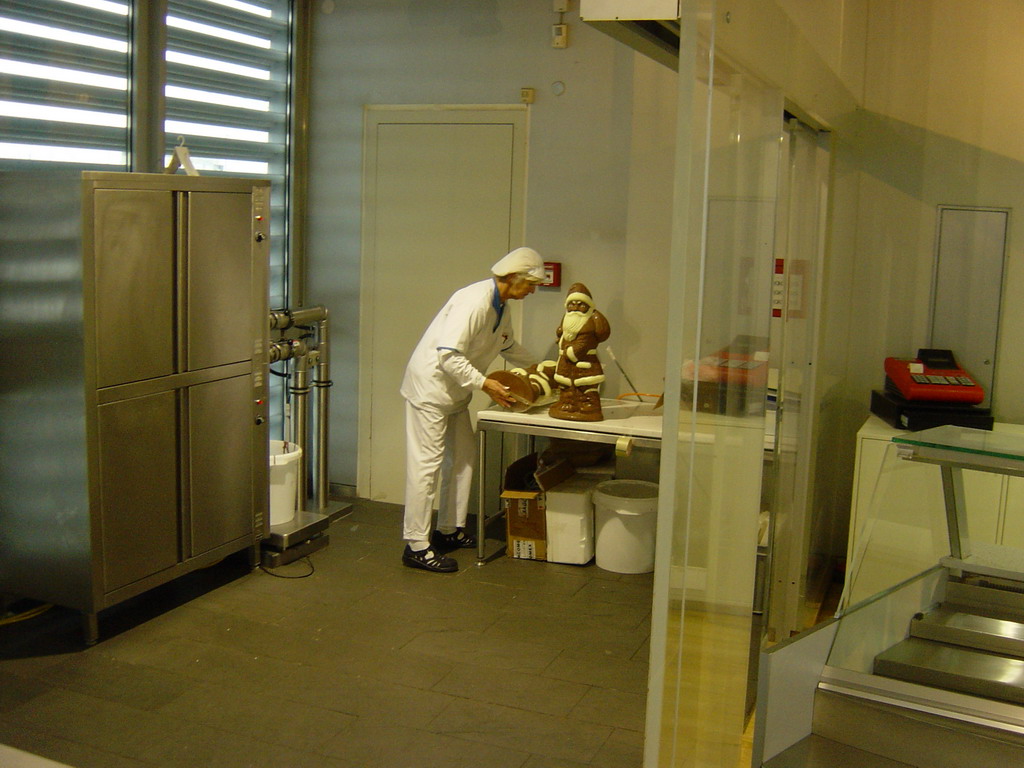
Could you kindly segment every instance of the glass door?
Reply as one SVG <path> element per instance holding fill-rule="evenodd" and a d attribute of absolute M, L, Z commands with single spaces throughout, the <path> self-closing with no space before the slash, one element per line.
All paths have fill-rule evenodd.
<path fill-rule="evenodd" d="M 669 310 L 670 329 L 652 637 L 652 685 L 649 693 L 645 766 L 748 766 L 748 692 L 753 670 L 750 661 L 761 630 L 754 611 L 762 474 L 766 448 L 766 405 L 770 357 L 771 285 L 783 104 L 781 93 L 715 52 L 716 7 L 712 0 L 681 2 L 677 178 L 671 278 L 673 297 Z"/>
<path fill-rule="evenodd" d="M 816 460 L 815 426 L 819 407 L 819 323 L 829 167 L 828 133 L 817 131 L 789 114 L 781 138 L 782 151 L 774 270 L 771 339 L 772 399 L 775 405 L 771 471 L 773 492 L 770 496 L 770 586 L 765 638 L 770 642 L 780 641 L 816 623 L 818 610 L 831 579 L 832 516 L 817 513 L 813 482 Z"/>

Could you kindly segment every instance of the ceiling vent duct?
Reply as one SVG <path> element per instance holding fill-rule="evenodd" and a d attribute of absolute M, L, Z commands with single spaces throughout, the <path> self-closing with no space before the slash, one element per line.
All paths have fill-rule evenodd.
<path fill-rule="evenodd" d="M 581 0 L 580 15 L 582 20 L 635 50 L 674 70 L 678 70 L 680 36 L 679 15 L 679 0 Z"/>

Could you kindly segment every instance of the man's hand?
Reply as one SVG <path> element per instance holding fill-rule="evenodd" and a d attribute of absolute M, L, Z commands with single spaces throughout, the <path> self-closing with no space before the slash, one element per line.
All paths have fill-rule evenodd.
<path fill-rule="evenodd" d="M 489 397 L 501 406 L 509 408 L 516 404 L 516 400 L 511 394 L 508 388 L 504 386 L 492 379 L 486 378 L 484 382 L 482 389 Z"/>

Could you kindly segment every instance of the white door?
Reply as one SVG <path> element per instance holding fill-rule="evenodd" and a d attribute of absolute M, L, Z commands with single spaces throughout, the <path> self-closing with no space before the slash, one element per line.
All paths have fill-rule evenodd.
<path fill-rule="evenodd" d="M 408 358 L 430 320 L 455 290 L 490 276 L 490 266 L 512 248 L 522 244 L 527 112 L 523 106 L 492 108 L 451 108 L 368 107 L 365 114 L 360 346 L 359 438 L 357 492 L 361 497 L 394 503 L 403 503 L 405 442 L 404 401 L 398 391 Z M 477 408 L 487 404 L 486 397 L 481 394 Z"/>

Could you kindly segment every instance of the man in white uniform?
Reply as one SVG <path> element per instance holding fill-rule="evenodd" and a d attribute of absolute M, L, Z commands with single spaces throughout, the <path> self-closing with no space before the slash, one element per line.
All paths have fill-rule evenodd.
<path fill-rule="evenodd" d="M 514 249 L 492 266 L 493 277 L 467 286 L 454 293 L 429 325 L 409 360 L 400 392 L 406 400 L 407 449 L 403 564 L 435 572 L 457 571 L 457 562 L 445 554 L 455 549 L 476 547 L 476 540 L 465 531 L 476 446 L 468 408 L 474 390 L 482 390 L 498 403 L 509 407 L 515 402 L 505 387 L 485 377 L 485 371 L 499 354 L 515 366 L 527 367 L 537 361 L 514 340 L 506 301 L 528 297 L 544 278 L 543 260 L 534 249 L 523 247 Z M 438 480 L 438 530 L 431 531 L 432 501 Z"/>

